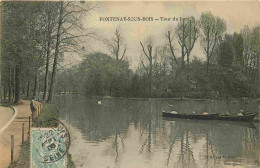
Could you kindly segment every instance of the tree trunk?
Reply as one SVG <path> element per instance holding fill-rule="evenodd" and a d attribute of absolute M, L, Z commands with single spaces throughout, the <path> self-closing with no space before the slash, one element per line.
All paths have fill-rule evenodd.
<path fill-rule="evenodd" d="M 210 33 L 208 29 L 207 36 L 207 46 L 206 50 L 207 54 L 207 79 L 209 76 L 208 77 L 209 67 L 209 63 L 210 59 L 209 56 L 210 58 L 209 53 L 209 49 L 210 45 L 209 47 L 210 43 L 209 45 L 210 40 L 209 37 L 209 33 Z"/>
<path fill-rule="evenodd" d="M 61 32 L 62 21 L 63 13 L 63 3 L 61 0 L 60 5 L 59 22 L 58 24 L 57 37 L 55 49 L 54 59 L 53 68 L 52 76 L 51 81 L 49 94 L 48 101 L 46 102 L 51 103 L 53 102 L 53 100 L 54 92 L 56 80 L 57 67 L 59 51 L 60 40 Z"/>
<path fill-rule="evenodd" d="M 48 42 L 47 52 L 46 59 L 46 65 L 45 74 L 44 89 L 43 100 L 46 101 L 47 99 L 48 84 L 48 80 L 49 74 L 48 75 L 49 68 L 49 64 L 50 50 L 50 43 Z"/>
<path fill-rule="evenodd" d="M 207 75 L 207 79 L 209 75 L 208 76 L 209 70 L 209 58 L 207 58 L 207 64 L 206 68 L 208 69 L 206 69 Z"/>
<path fill-rule="evenodd" d="M 25 95 L 25 89 L 24 85 L 21 89 L 21 94 L 24 95 Z"/>
<path fill-rule="evenodd" d="M 48 18 L 48 36 L 47 47 L 46 51 L 47 49 L 46 62 L 45 77 L 44 85 L 44 89 L 43 100 L 46 101 L 47 101 L 48 95 L 47 96 L 48 88 L 48 82 L 49 72 L 50 52 L 51 41 L 51 37 L 50 18 Z"/>
<path fill-rule="evenodd" d="M 4 87 L 4 95 L 3 96 L 5 97 L 3 97 L 5 101 L 6 97 L 6 87 Z"/>
<path fill-rule="evenodd" d="M 187 72 L 188 86 L 188 92 L 189 98 L 191 96 L 190 91 L 191 90 L 190 87 L 190 69 L 189 56 L 190 53 L 187 53 Z"/>
<path fill-rule="evenodd" d="M 257 97 L 258 96 L 259 99 L 260 95 L 260 52 L 258 52 L 257 65 L 257 74 L 258 72 L 257 79 L 258 77 L 256 84 L 257 82 L 258 88 L 257 86 L 258 93 Z"/>
<path fill-rule="evenodd" d="M 150 57 L 151 58 L 149 62 L 150 62 L 149 71 L 149 97 L 153 96 L 152 95 L 152 58 Z"/>
<path fill-rule="evenodd" d="M 12 100 L 14 103 L 15 99 L 16 94 L 15 96 L 16 88 L 16 67 L 14 67 L 13 70 L 13 95 Z M 18 66 L 18 65 L 17 64 L 17 66 Z"/>
<path fill-rule="evenodd" d="M 37 94 L 38 88 L 38 75 L 37 74 L 35 75 L 34 84 L 33 96 L 35 99 Z"/>
<path fill-rule="evenodd" d="M 20 99 L 20 65 L 17 65 L 15 68 L 15 99 L 14 103 L 17 104 L 19 103 Z"/>
<path fill-rule="evenodd" d="M 192 34 L 191 27 L 191 19 L 189 22 L 189 48 L 187 52 L 187 72 L 188 86 L 188 93 L 189 97 L 191 96 L 190 93 L 190 75 L 189 77 L 190 73 L 189 75 L 190 71 L 190 53 L 192 49 L 191 32 Z M 196 38 L 195 36 L 194 38 Z M 195 25 L 194 26 L 195 28 Z"/>
<path fill-rule="evenodd" d="M 143 63 L 143 65 L 146 71 L 148 76 L 149 88 L 149 97 L 151 97 L 152 93 L 152 73 L 153 69 L 152 66 L 153 62 L 152 59 L 153 61 L 152 52 L 152 46 L 150 44 L 147 46 L 148 52 L 148 54 L 146 53 L 144 47 L 142 43 L 140 42 L 141 45 L 143 49 L 143 51 L 149 62 L 149 70 L 146 69 L 144 65 Z"/>
<path fill-rule="evenodd" d="M 27 84 L 27 88 L 26 97 L 28 100 L 30 97 L 30 82 L 28 80 Z"/>
<path fill-rule="evenodd" d="M 11 67 L 9 67 L 9 83 L 8 90 L 9 88 L 8 94 L 8 98 L 10 104 L 11 101 L 12 90 L 11 83 L 12 78 L 11 74 L 12 72 L 11 71 Z"/>
<path fill-rule="evenodd" d="M 183 78 L 184 72 L 183 74 L 184 68 L 184 64 L 185 66 L 184 61 L 185 54 L 184 49 L 185 45 L 184 47 L 185 41 L 184 37 L 185 33 L 185 30 L 184 21 L 183 19 L 183 23 L 182 27 L 183 25 L 182 32 L 182 46 L 181 44 L 182 52 L 182 56 L 181 71 L 181 101 L 183 97 Z"/>

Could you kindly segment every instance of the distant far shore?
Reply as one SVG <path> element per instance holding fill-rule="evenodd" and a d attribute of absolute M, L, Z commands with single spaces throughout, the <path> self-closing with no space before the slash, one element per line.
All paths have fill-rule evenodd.
<path fill-rule="evenodd" d="M 203 101 L 215 101 L 213 100 L 219 101 L 223 100 L 228 101 L 245 101 L 243 102 L 253 101 L 260 102 L 260 98 L 250 98 L 246 97 L 230 98 L 196 98 L 182 97 L 184 98 L 176 97 L 142 97 L 122 97 L 104 96 L 86 96 L 86 95 L 82 93 L 68 92 L 60 92 L 62 93 L 58 93 L 58 95 L 65 95 L 63 94 L 70 95 L 76 95 L 83 96 L 87 98 L 105 99 L 123 99 L 136 100 L 140 99 L 141 100 L 156 99 L 161 100 L 159 99 L 168 100 L 186 100 Z"/>

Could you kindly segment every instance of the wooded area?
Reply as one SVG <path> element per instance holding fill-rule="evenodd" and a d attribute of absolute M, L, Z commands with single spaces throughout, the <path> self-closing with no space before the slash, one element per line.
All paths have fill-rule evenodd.
<path fill-rule="evenodd" d="M 84 49 L 85 42 L 91 37 L 95 37 L 96 33 L 84 27 L 81 19 L 87 16 L 99 4 L 83 2 L 2 2 L 1 7 L 1 74 L 2 98 L 18 103 L 22 95 L 28 98 L 36 96 L 38 92 L 42 92 L 44 101 L 53 102 L 54 92 L 82 94 L 89 96 L 136 97 L 156 97 L 160 98 L 171 97 L 210 98 L 233 98 L 246 97 L 255 98 L 260 96 L 260 67 L 259 63 L 260 51 L 260 25 L 251 28 L 244 26 L 239 33 L 226 34 L 226 21 L 208 12 L 203 12 L 198 20 L 193 17 L 182 19 L 174 29 L 169 29 L 162 38 L 168 43 L 155 46 L 153 37 L 135 43 L 140 46 L 141 56 L 138 68 L 134 70 L 129 68 L 129 63 L 124 56 L 132 53 L 125 44 L 126 35 L 123 30 L 115 29 L 113 38 L 100 42 L 106 44 L 111 53 L 103 53 L 99 52 L 87 53 Z M 63 68 L 60 64 L 65 53 L 77 53 L 83 57 L 82 63 L 68 68 Z M 204 51 L 204 56 L 191 54 L 197 42 Z"/>
<path fill-rule="evenodd" d="M 66 2 L 62 1 L 56 2 L 19 2 L 12 1 L 14 2 L 2 2 L 1 7 L 1 74 L 2 95 L 4 99 L 18 103 L 21 97 L 21 94 L 27 98 L 31 98 L 32 96 L 36 96 L 37 92 L 43 91 L 43 99 L 48 102 L 52 102 L 56 85 L 57 71 L 59 64 L 65 52 L 82 52 L 81 44 L 94 33 L 83 27 L 81 18 L 87 16 L 92 9 L 94 9 L 97 4 L 93 3 L 77 2 Z M 39 88 L 40 83 L 42 87 Z"/>

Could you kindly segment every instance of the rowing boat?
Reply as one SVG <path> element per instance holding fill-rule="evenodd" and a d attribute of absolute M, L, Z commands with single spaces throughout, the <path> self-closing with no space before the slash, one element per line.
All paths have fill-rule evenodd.
<path fill-rule="evenodd" d="M 243 115 L 242 116 L 238 115 L 219 115 L 217 119 L 219 120 L 234 121 L 253 121 L 253 120 L 255 117 L 256 116 L 259 114 L 255 112 L 246 112 L 248 113 L 243 113 Z"/>
<path fill-rule="evenodd" d="M 178 114 L 180 113 L 163 112 L 163 116 L 166 117 L 178 118 L 193 119 L 198 119 L 209 120 L 213 120 L 219 115 L 217 114 L 206 114 L 208 115 L 200 114 L 190 114 L 182 113 Z"/>
<path fill-rule="evenodd" d="M 194 114 L 178 113 L 164 112 L 161 114 L 165 117 L 178 118 L 192 119 L 207 120 L 218 120 L 235 121 L 253 121 L 253 120 L 258 113 L 255 112 L 251 112 L 243 113 L 243 115 L 229 115 L 211 114 Z"/>

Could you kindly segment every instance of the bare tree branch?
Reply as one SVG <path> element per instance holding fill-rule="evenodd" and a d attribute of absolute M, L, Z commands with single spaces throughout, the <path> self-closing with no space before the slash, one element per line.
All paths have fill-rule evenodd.
<path fill-rule="evenodd" d="M 125 54 L 126 50 L 126 48 L 125 48 L 121 58 L 119 61 L 120 62 L 123 58 Z"/>
<path fill-rule="evenodd" d="M 150 59 L 147 54 L 141 41 L 140 42 L 140 43 L 142 47 L 144 53 L 148 60 L 150 60 Z"/>

